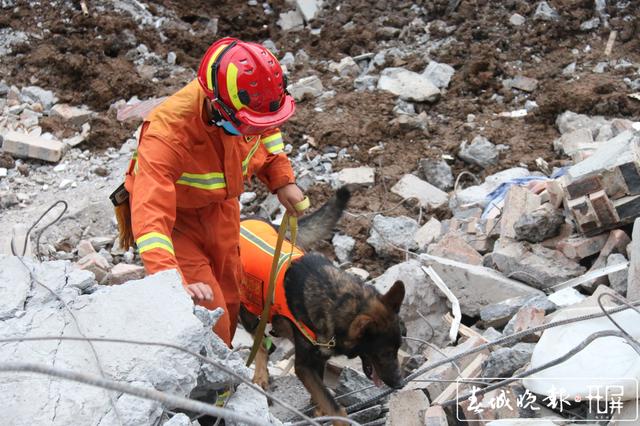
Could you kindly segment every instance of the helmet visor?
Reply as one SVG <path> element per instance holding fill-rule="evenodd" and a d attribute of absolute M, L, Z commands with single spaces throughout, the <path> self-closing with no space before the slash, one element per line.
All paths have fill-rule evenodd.
<path fill-rule="evenodd" d="M 234 114 L 237 121 L 236 126 L 243 134 L 248 135 L 259 134 L 271 129 L 279 127 L 291 117 L 295 111 L 295 102 L 292 96 L 286 94 L 279 109 L 273 112 L 265 113 L 260 113 L 247 108 L 242 108 Z"/>

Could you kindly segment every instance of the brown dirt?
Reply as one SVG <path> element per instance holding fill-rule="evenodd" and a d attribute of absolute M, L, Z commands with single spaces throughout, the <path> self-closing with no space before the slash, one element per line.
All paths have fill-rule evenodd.
<path fill-rule="evenodd" d="M 377 185 L 356 193 L 349 209 L 369 216 L 344 218 L 342 229 L 358 240 L 354 262 L 378 273 L 390 261 L 376 262 L 371 247 L 364 243 L 368 235 L 370 213 L 389 209 L 401 200 L 387 191 L 403 173 L 416 172 L 420 158 L 455 155 L 461 142 L 481 133 L 495 143 L 509 146 L 498 165 L 485 170 L 470 167 L 457 158 L 452 165 L 456 174 L 466 169 L 482 177 L 499 170 L 522 164 L 535 171 L 535 158 L 542 157 L 554 167 L 566 160 L 553 152 L 552 142 L 558 136 L 554 119 L 564 110 L 640 120 L 640 103 L 627 97 L 628 89 L 622 78 L 634 78 L 635 67 L 594 74 L 591 70 L 599 62 L 617 58 L 640 64 L 640 4 L 633 1 L 624 13 L 611 4 L 608 9 L 610 27 L 582 33 L 580 23 L 594 16 L 593 0 L 549 0 L 562 16 L 559 22 L 532 21 L 535 3 L 522 0 L 462 0 L 457 10 L 447 14 L 448 0 L 391 1 L 387 0 L 325 0 L 322 14 L 310 27 L 322 29 L 321 36 L 308 35 L 307 31 L 284 33 L 275 25 L 280 12 L 288 9 L 284 0 L 269 1 L 274 14 L 264 14 L 260 1 L 257 7 L 231 0 L 212 2 L 201 0 L 156 0 L 145 3 L 153 16 L 171 16 L 160 25 L 165 41 L 155 29 L 139 26 L 131 17 L 108 6 L 103 12 L 92 9 L 89 17 L 82 16 L 78 2 L 62 1 L 60 7 L 31 6 L 28 2 L 18 2 L 20 7 L 3 11 L 0 26 L 35 33 L 39 38 L 16 48 L 16 54 L 1 58 L 0 78 L 18 86 L 33 84 L 54 90 L 61 101 L 87 105 L 103 114 L 92 122 L 92 132 L 88 145 L 93 150 L 119 145 L 129 137 L 135 124 L 122 124 L 105 112 L 113 102 L 135 96 L 142 98 L 170 94 L 184 84 L 193 74 L 170 75 L 164 68 L 138 70 L 127 53 L 141 43 L 164 59 L 169 51 L 177 53 L 177 64 L 191 70 L 197 66 L 201 55 L 216 37 L 211 36 L 212 21 L 218 19 L 218 36 L 233 36 L 259 42 L 270 37 L 283 52 L 303 49 L 315 60 L 339 60 L 345 56 L 378 51 L 386 46 L 421 47 L 417 40 L 425 34 L 424 26 L 437 19 L 455 27 L 451 43 L 431 53 L 432 59 L 452 65 L 457 70 L 445 96 L 434 104 L 416 104 L 416 109 L 428 113 L 428 131 L 411 129 L 392 124 L 395 98 L 387 93 L 354 93 L 351 81 L 332 81 L 334 75 L 321 63 L 295 68 L 291 81 L 313 73 L 319 75 L 328 89 L 336 90 L 336 96 L 325 103 L 324 112 L 314 111 L 314 102 L 299 102 L 296 116 L 284 126 L 288 141 L 297 146 L 305 134 L 314 138 L 321 149 L 329 145 L 349 147 L 352 158 L 335 164 L 335 168 L 364 164 L 377 167 Z M 502 81 L 520 74 L 539 79 L 539 88 L 527 98 L 537 101 L 539 109 L 524 119 L 499 118 L 496 113 L 523 108 L 525 95 L 503 88 Z M 417 49 L 402 59 L 387 60 L 389 66 L 401 66 L 421 72 L 430 59 Z M 308 191 L 318 206 L 331 194 L 328 189 L 317 186 Z M 611 58 L 604 57 L 605 45 L 611 29 L 619 31 Z M 510 15 L 517 12 L 528 19 L 524 26 L 515 28 L 508 24 Z M 61 134 L 70 131 L 54 121 L 44 119 L 43 128 Z M 417 208 L 403 204 L 392 213 L 418 217 Z M 431 24 L 430 39 L 447 38 L 447 29 Z M 579 67 L 572 80 L 562 75 L 563 68 L 575 60 Z M 369 154 L 369 149 L 382 143 L 385 150 Z M 475 127 L 466 122 L 468 113 L 475 115 Z M 495 102 L 494 95 L 503 96 L 503 104 Z M 398 35 L 385 28 L 396 28 Z M 425 13 L 414 11 L 423 6 Z"/>

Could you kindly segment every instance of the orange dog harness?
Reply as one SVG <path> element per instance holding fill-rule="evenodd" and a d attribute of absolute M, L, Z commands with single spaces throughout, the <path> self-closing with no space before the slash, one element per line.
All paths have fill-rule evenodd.
<path fill-rule="evenodd" d="M 240 235 L 240 245 L 241 261 L 245 275 L 245 279 L 241 280 L 240 291 L 241 303 L 253 314 L 259 317 L 262 313 L 267 295 L 268 286 L 273 258 L 278 237 L 276 230 L 270 224 L 260 220 L 249 219 L 241 222 Z M 293 316 L 287 304 L 284 286 L 284 278 L 286 273 L 289 256 L 293 262 L 305 254 L 302 250 L 294 246 L 288 241 L 284 241 L 278 263 L 274 302 L 271 309 L 269 321 L 270 323 L 274 315 L 281 315 L 293 322 L 303 335 L 316 345 L 316 334 L 308 327 Z"/>

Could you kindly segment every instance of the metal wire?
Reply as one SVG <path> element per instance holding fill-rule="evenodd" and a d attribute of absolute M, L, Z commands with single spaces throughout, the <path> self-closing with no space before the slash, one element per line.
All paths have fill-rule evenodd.
<path fill-rule="evenodd" d="M 29 236 L 31 232 L 46 215 L 58 205 L 62 204 L 63 208 L 59 215 L 43 227 L 37 235 L 36 244 L 36 251 L 38 260 L 41 261 L 40 248 L 40 238 L 44 231 L 60 220 L 68 208 L 67 202 L 63 200 L 58 200 L 47 209 L 32 225 L 27 231 L 24 237 L 23 245 L 21 254 L 17 256 L 13 237 L 11 240 L 11 249 L 12 253 L 20 262 L 24 266 L 28 273 L 31 281 L 44 288 L 57 300 L 63 305 L 66 312 L 70 315 L 79 334 L 85 338 L 85 335 L 76 316 L 63 299 L 56 292 L 36 278 L 27 264 L 23 260 L 29 240 Z M 104 370 L 97 352 L 92 342 L 88 341 L 89 345 L 101 377 L 105 378 Z M 112 394 L 106 393 L 109 399 L 116 418 L 121 426 L 123 425 L 122 419 L 114 398 Z"/>
<path fill-rule="evenodd" d="M 502 345 L 513 340 L 519 340 L 523 337 L 551 328 L 596 318 L 604 317 L 607 313 L 612 314 L 628 309 L 627 305 L 607 310 L 606 313 L 595 313 L 558 321 L 538 326 L 494 340 L 448 358 L 437 361 L 413 372 L 403 380 L 403 385 L 407 384 L 416 378 L 427 372 L 447 363 L 452 362 L 492 347 Z M 360 410 L 374 404 L 381 399 L 394 392 L 394 389 L 386 389 L 380 393 L 366 400 L 355 404 L 347 408 L 348 413 Z M 639 305 L 640 301 L 634 301 L 630 305 Z"/>
<path fill-rule="evenodd" d="M 175 395 L 169 394 L 152 389 L 136 387 L 126 383 L 110 380 L 99 376 L 65 370 L 38 364 L 14 362 L 4 362 L 0 364 L 0 372 L 28 372 L 46 375 L 56 377 L 106 389 L 136 396 L 142 398 L 157 401 L 169 406 L 177 407 L 191 411 L 205 413 L 214 416 L 237 421 L 252 425 L 262 426 L 269 423 L 258 421 L 255 418 L 226 409 L 220 408 L 213 405 Z"/>
<path fill-rule="evenodd" d="M 230 369 L 222 363 L 214 359 L 206 357 L 198 353 L 182 347 L 168 343 L 160 342 L 131 340 L 127 339 L 105 338 L 82 337 L 62 336 L 35 336 L 31 337 L 0 338 L 0 343 L 7 343 L 25 341 L 44 341 L 53 340 L 82 341 L 129 344 L 136 345 L 165 347 L 174 349 L 191 355 L 204 362 L 219 368 L 226 373 L 235 377 L 255 390 L 296 415 L 302 417 L 305 421 L 317 426 L 321 426 L 318 422 L 307 416 L 301 411 L 296 409 L 279 398 L 272 395 L 242 376 Z"/>
<path fill-rule="evenodd" d="M 623 303 L 640 314 L 640 311 L 636 308 L 632 306 L 622 297 L 612 293 L 603 293 L 598 297 L 597 302 L 600 308 L 605 314 L 610 321 L 624 334 L 625 334 L 626 338 L 630 343 L 633 348 L 640 354 L 640 343 L 617 323 L 612 317 L 611 315 L 607 313 L 602 303 L 602 299 L 607 296 L 615 300 L 619 301 Z"/>
<path fill-rule="evenodd" d="M 575 347 L 562 356 L 555 359 L 535 368 L 526 371 L 482 389 L 476 390 L 475 395 L 478 396 L 529 376 L 557 365 L 569 359 L 587 347 L 591 343 L 599 338 L 608 337 L 617 337 L 626 338 L 626 333 L 613 330 L 603 330 L 592 334 Z M 447 407 L 458 404 L 469 398 L 474 394 L 470 393 L 460 397 L 446 401 L 440 405 Z M 637 350 L 640 356 L 640 349 L 635 349 Z"/>

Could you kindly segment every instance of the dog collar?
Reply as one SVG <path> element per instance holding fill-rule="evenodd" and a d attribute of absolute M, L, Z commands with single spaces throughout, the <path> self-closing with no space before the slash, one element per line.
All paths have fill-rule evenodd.
<path fill-rule="evenodd" d="M 296 325 L 298 329 L 307 339 L 312 345 L 321 347 L 325 347 L 331 349 L 336 346 L 336 341 L 335 336 L 331 337 L 328 342 L 324 343 L 317 340 L 307 331 L 307 327 L 301 322 L 294 318 Z"/>

